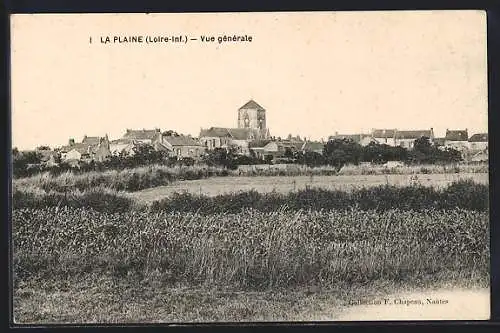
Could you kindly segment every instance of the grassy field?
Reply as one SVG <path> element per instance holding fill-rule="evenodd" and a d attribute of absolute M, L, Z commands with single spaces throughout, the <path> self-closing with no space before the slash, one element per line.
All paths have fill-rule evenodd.
<path fill-rule="evenodd" d="M 158 322 L 260 320 L 314 320 L 320 318 L 335 318 L 337 310 L 351 299 L 401 288 L 410 289 L 447 285 L 456 286 L 488 287 L 489 283 L 489 226 L 488 213 L 461 209 L 416 211 L 409 209 L 395 209 L 384 211 L 354 209 L 318 211 L 308 210 L 290 211 L 283 209 L 268 213 L 251 209 L 234 214 L 213 214 L 137 211 L 117 213 L 103 213 L 89 209 L 54 207 L 17 209 L 13 210 L 14 280 L 15 317 L 20 322 L 98 322 L 143 321 Z"/>
<path fill-rule="evenodd" d="M 421 289 L 444 288 L 487 288 L 489 284 L 489 247 L 488 174 L 479 172 L 399 174 L 356 174 L 328 176 L 317 175 L 284 177 L 264 176 L 240 176 L 217 169 L 209 170 L 183 169 L 174 174 L 161 168 L 129 170 L 119 173 L 50 176 L 46 174 L 14 181 L 12 227 L 14 282 L 14 315 L 18 323 L 97 323 L 140 322 L 333 320 L 343 318 L 342 309 L 353 300 Z"/>
<path fill-rule="evenodd" d="M 471 179 L 478 183 L 488 184 L 488 173 L 442 173 L 440 174 L 421 174 L 414 176 L 400 174 L 378 175 L 350 175 L 328 176 L 307 176 L 285 177 L 276 176 L 234 177 L 217 177 L 205 179 L 176 182 L 170 185 L 151 188 L 131 193 L 133 198 L 146 203 L 170 196 L 174 193 L 183 193 L 200 194 L 212 196 L 234 192 L 254 190 L 261 193 L 266 193 L 275 191 L 279 193 L 287 193 L 291 191 L 301 190 L 311 187 L 332 190 L 350 191 L 354 189 L 383 185 L 407 186 L 417 184 L 442 188 L 458 180 Z"/>
<path fill-rule="evenodd" d="M 171 196 L 148 202 L 137 200 L 130 193 L 120 192 L 103 187 L 80 191 L 76 189 L 63 193 L 55 191 L 46 192 L 36 187 L 14 187 L 13 196 L 13 209 L 50 207 L 87 208 L 102 212 L 150 211 L 155 212 L 198 212 L 204 214 L 229 213 L 239 213 L 243 210 L 250 207 L 263 212 L 274 212 L 285 208 L 295 211 L 305 209 L 311 209 L 316 211 L 338 209 L 355 209 L 385 211 L 395 207 L 420 211 L 428 209 L 453 209 L 457 208 L 478 211 L 489 211 L 489 189 L 487 184 L 476 183 L 470 180 L 456 181 L 445 187 L 437 187 L 418 185 L 404 186 L 382 185 L 353 189 L 349 191 L 331 190 L 314 187 L 281 193 L 277 192 L 239 191 L 211 196 L 187 193 L 175 193 Z"/>
<path fill-rule="evenodd" d="M 222 180 L 222 184 L 237 183 L 258 186 L 262 183 L 282 183 L 293 184 L 289 187 L 302 186 L 309 178 L 316 178 L 321 181 L 326 180 L 331 176 L 341 176 L 347 179 L 347 184 L 357 184 L 361 186 L 372 183 L 377 184 L 384 183 L 405 183 L 411 174 L 432 182 L 434 178 L 447 180 L 458 174 L 480 178 L 488 173 L 488 164 L 472 165 L 461 164 L 445 166 L 429 165 L 388 168 L 381 166 L 345 166 L 338 173 L 333 167 L 327 166 L 312 168 L 305 166 L 290 164 L 286 165 L 240 166 L 239 170 L 230 170 L 219 167 L 200 166 L 202 165 L 170 167 L 162 165 L 153 165 L 122 170 L 94 171 L 75 173 L 68 171 L 58 175 L 52 175 L 49 171 L 34 176 L 14 179 L 13 184 L 18 187 L 34 187 L 45 191 L 90 190 L 96 187 L 104 187 L 119 191 L 133 192 L 188 181 L 223 177 L 228 179 Z M 213 183 L 219 183 L 216 179 Z M 278 190 L 282 187 L 277 185 Z M 202 185 L 207 183 L 201 181 Z"/>
<path fill-rule="evenodd" d="M 362 284 L 337 285 L 328 289 L 313 290 L 305 288 L 289 289 L 255 292 L 240 292 L 180 287 L 160 287 L 144 283 L 128 282 L 98 275 L 94 276 L 90 275 L 85 279 L 44 282 L 44 287 L 40 289 L 40 281 L 24 281 L 14 292 L 14 315 L 17 322 L 38 324 L 57 323 L 131 323 L 204 322 L 306 321 L 369 320 L 384 319 L 388 320 L 400 318 L 407 320 L 414 320 L 423 314 L 421 310 L 404 306 L 384 310 L 385 317 L 380 315 L 380 307 L 374 307 L 372 313 L 362 313 L 358 307 L 349 306 L 352 301 L 378 299 L 394 294 L 401 296 L 418 293 L 422 297 L 439 294 L 441 288 L 447 290 L 446 299 L 456 302 L 457 289 L 469 290 L 464 306 L 447 318 L 444 307 L 424 307 L 425 312 L 433 311 L 434 317 L 424 319 L 478 319 L 474 312 L 484 312 L 482 304 L 489 304 L 489 289 L 479 288 L 476 281 L 465 281 L 461 284 L 434 283 L 430 286 L 421 285 L 415 286 L 401 285 L 379 281 L 368 285 Z M 475 310 L 462 314 L 474 300 Z M 480 291 L 483 296 L 478 299 L 476 291 Z M 412 315 L 408 315 L 408 309 L 414 309 Z M 452 309 L 457 310 L 458 301 Z M 406 319 L 399 314 L 407 314 Z"/>

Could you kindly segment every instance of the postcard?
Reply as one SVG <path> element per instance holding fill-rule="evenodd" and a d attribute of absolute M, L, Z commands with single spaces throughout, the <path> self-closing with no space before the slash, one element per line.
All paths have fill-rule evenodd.
<path fill-rule="evenodd" d="M 489 187 L 486 13 L 472 10 L 436 11 L 383 11 L 119 14 L 11 14 L 12 219 L 11 224 L 12 319 L 14 324 L 164 323 L 467 320 L 490 319 Z"/>

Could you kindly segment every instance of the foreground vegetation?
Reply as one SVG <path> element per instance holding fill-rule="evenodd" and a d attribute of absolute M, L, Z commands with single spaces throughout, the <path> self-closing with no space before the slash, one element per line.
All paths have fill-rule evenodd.
<path fill-rule="evenodd" d="M 465 278 L 477 275 L 487 278 L 489 269 L 488 214 L 458 209 L 443 211 L 431 210 L 419 212 L 394 209 L 383 212 L 354 210 L 332 211 L 304 211 L 290 212 L 285 210 L 269 213 L 248 209 L 240 214 L 215 214 L 208 217 L 197 213 L 133 212 L 108 214 L 87 209 L 48 208 L 13 210 L 14 271 L 18 281 L 38 277 L 44 279 L 62 279 L 96 273 L 122 278 L 127 277 L 141 280 L 148 276 L 158 283 L 173 286 L 176 282 L 203 286 L 259 290 L 271 288 L 316 285 L 327 287 L 340 281 L 348 283 L 367 283 L 375 280 L 410 281 L 417 279 L 434 279 L 439 275 L 454 279 Z"/>
<path fill-rule="evenodd" d="M 319 188 L 311 188 L 285 193 L 260 193 L 256 191 L 243 191 L 213 196 L 199 195 L 187 193 L 175 193 L 170 197 L 155 201 L 150 205 L 140 203 L 127 194 L 100 187 L 84 191 L 74 190 L 67 193 L 52 191 L 46 192 L 36 188 L 14 188 L 12 204 L 14 208 L 33 208 L 56 207 L 89 208 L 104 212 L 121 212 L 135 210 L 143 210 L 171 212 L 198 212 L 203 214 L 238 213 L 244 209 L 252 207 L 257 210 L 265 212 L 273 212 L 285 207 L 292 210 L 308 209 L 315 210 L 347 209 L 354 208 L 365 210 L 377 210 L 382 211 L 396 208 L 408 210 L 447 209 L 458 208 L 479 211 L 488 211 L 489 205 L 489 187 L 485 184 L 479 184 L 469 180 L 456 181 L 444 188 L 427 187 L 418 185 L 401 187 L 397 186 L 385 185 L 354 189 L 348 192 L 339 190 L 327 190 Z"/>
<path fill-rule="evenodd" d="M 450 300 L 454 306 L 439 309 L 439 314 L 455 309 L 463 299 L 457 301 L 456 297 L 461 289 L 474 291 L 481 290 L 486 295 L 485 299 L 470 298 L 465 301 L 483 308 L 480 303 L 489 301 L 489 287 L 478 288 L 482 283 L 476 279 L 471 279 L 448 282 L 433 281 L 429 283 L 417 280 L 400 283 L 385 281 L 378 281 L 368 284 L 345 284 L 339 283 L 327 289 L 315 288 L 300 288 L 237 292 L 230 290 L 199 288 L 185 286 L 167 287 L 159 285 L 154 279 L 145 279 L 138 282 L 133 280 L 93 274 L 89 274 L 84 278 L 57 280 L 23 280 L 15 287 L 13 300 L 15 321 L 19 323 L 123 323 L 210 322 L 304 321 L 361 320 L 356 306 L 348 307 L 351 301 L 381 299 L 393 295 L 403 296 L 411 292 L 413 300 L 416 292 L 426 295 L 433 294 L 436 289 L 449 290 L 448 295 L 441 298 Z M 397 319 L 399 310 L 407 314 L 408 308 L 404 305 L 390 309 Z M 406 320 L 418 318 L 422 313 L 419 308 L 412 308 L 414 315 Z M 348 319 L 343 319 L 346 312 L 357 314 Z M 458 319 L 460 314 L 455 311 L 451 319 Z M 475 320 L 473 312 L 465 314 Z"/>
<path fill-rule="evenodd" d="M 55 175 L 48 172 L 38 174 L 29 177 L 14 179 L 13 184 L 17 187 L 35 187 L 47 192 L 51 191 L 64 192 L 76 189 L 80 191 L 92 190 L 99 186 L 114 190 L 132 192 L 171 184 L 178 181 L 203 179 L 212 177 L 235 176 L 321 176 L 344 175 L 421 174 L 443 173 L 447 174 L 464 173 L 488 173 L 488 164 L 472 165 L 461 164 L 444 166 L 430 165 L 395 167 L 388 168 L 383 166 L 361 166 L 348 165 L 338 171 L 333 167 L 325 166 L 312 168 L 298 165 L 266 166 L 262 167 L 246 166 L 236 170 L 229 170 L 221 167 L 211 166 L 181 166 L 173 167 L 161 165 L 153 165 L 121 170 L 97 171 L 92 171 L 76 174 L 70 171 Z"/>
<path fill-rule="evenodd" d="M 210 197 L 182 194 L 148 205 L 140 205 L 128 195 L 105 187 L 67 193 L 48 192 L 36 187 L 14 189 L 12 226 L 15 317 L 18 322 L 80 322 L 254 320 L 320 320 L 322 315 L 333 317 L 332 309 L 359 297 L 396 290 L 445 286 L 489 287 L 489 239 L 488 186 L 462 180 L 442 189 L 418 186 L 380 186 L 349 192 L 309 189 L 286 194 L 246 192 Z"/>

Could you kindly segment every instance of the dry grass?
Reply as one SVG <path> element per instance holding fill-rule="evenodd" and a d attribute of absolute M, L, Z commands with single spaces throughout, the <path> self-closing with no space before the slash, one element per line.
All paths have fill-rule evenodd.
<path fill-rule="evenodd" d="M 238 292 L 213 289 L 199 289 L 180 286 L 169 288 L 152 286 L 144 283 L 129 283 L 124 280 L 118 280 L 100 275 L 90 275 L 85 279 L 55 281 L 42 284 L 38 281 L 25 281 L 14 290 L 14 316 L 17 323 L 27 324 L 100 323 L 136 323 L 227 322 L 284 321 L 306 321 L 339 320 L 345 317 L 351 301 L 361 299 L 372 299 L 396 293 L 402 295 L 408 292 L 420 291 L 426 295 L 431 294 L 433 290 L 444 288 L 454 290 L 464 288 L 476 289 L 477 285 L 474 281 L 468 280 L 454 281 L 453 283 L 437 281 L 430 285 L 388 283 L 383 281 L 378 281 L 368 285 L 351 284 L 347 285 L 338 284 L 328 289 L 299 288 L 295 289 L 279 289 L 261 292 Z"/>
<path fill-rule="evenodd" d="M 165 186 L 161 186 L 132 193 L 132 197 L 142 202 L 147 203 L 178 193 L 200 194 L 210 196 L 226 194 L 233 192 L 254 190 L 260 193 L 267 193 L 271 192 L 286 193 L 293 191 L 303 190 L 307 188 L 319 188 L 327 190 L 334 190 L 351 191 L 365 187 L 370 187 L 384 185 L 407 186 L 416 184 L 441 188 L 445 187 L 456 181 L 471 179 L 475 182 L 483 184 L 489 184 L 488 174 L 481 173 L 459 174 L 429 174 L 413 176 L 407 175 L 357 175 L 329 176 L 308 176 L 286 177 L 273 176 L 263 177 L 217 177 L 213 178 L 178 182 Z"/>
<path fill-rule="evenodd" d="M 423 166 L 407 166 L 389 169 L 382 166 L 346 166 L 338 173 L 330 166 L 311 168 L 304 166 L 291 164 L 289 165 L 255 166 L 246 166 L 241 170 L 228 170 L 220 167 L 196 166 L 184 166 L 170 167 L 159 165 L 154 165 L 129 169 L 98 172 L 94 171 L 76 174 L 69 171 L 56 176 L 52 175 L 48 172 L 25 178 L 14 179 L 14 185 L 22 187 L 36 187 L 46 191 L 56 191 L 63 192 L 69 189 L 77 189 L 81 191 L 100 186 L 120 191 L 133 192 L 172 184 L 179 181 L 190 181 L 202 180 L 200 187 L 210 187 L 201 185 L 211 183 L 211 179 L 206 183 L 202 181 L 206 178 L 225 176 L 233 176 L 221 181 L 217 179 L 213 183 L 239 183 L 257 186 L 261 183 L 273 184 L 278 183 L 287 184 L 286 188 L 300 188 L 306 179 L 316 179 L 320 183 L 325 179 L 333 179 L 334 175 L 353 180 L 348 181 L 349 185 L 364 185 L 366 176 L 371 176 L 370 180 L 379 184 L 385 182 L 397 183 L 402 182 L 407 182 L 408 175 L 420 175 L 422 179 L 445 179 L 452 178 L 456 175 L 467 175 L 474 178 L 478 175 L 486 175 L 487 179 L 488 164 L 474 165 L 461 164 L 452 166 L 427 165 Z"/>
<path fill-rule="evenodd" d="M 135 191 L 147 188 L 170 184 L 175 181 L 181 180 L 198 179 L 216 176 L 228 176 L 228 170 L 219 167 L 197 166 L 184 166 L 170 167 L 159 165 L 150 165 L 152 166 L 139 167 L 131 169 L 117 170 L 112 170 L 100 172 L 94 171 L 77 174 L 68 171 L 59 175 L 54 176 L 47 172 L 26 178 L 14 179 L 13 185 L 23 187 L 36 187 L 46 191 L 56 191 L 63 192 L 67 190 L 76 189 L 82 191 L 98 187 L 104 187 L 120 191 Z"/>
<path fill-rule="evenodd" d="M 455 164 L 439 165 L 435 164 L 419 165 L 413 165 L 397 167 L 387 167 L 383 165 L 347 165 L 342 168 L 339 173 L 341 175 L 371 175 L 394 174 L 404 175 L 413 174 L 446 174 L 469 173 L 489 173 L 489 166 L 487 163 L 475 164 L 469 164 L 461 163 L 459 164 Z"/>

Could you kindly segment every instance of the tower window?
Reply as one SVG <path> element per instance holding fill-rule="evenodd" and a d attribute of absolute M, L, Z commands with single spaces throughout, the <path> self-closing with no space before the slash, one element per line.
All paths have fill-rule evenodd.
<path fill-rule="evenodd" d="M 244 118 L 244 124 L 245 128 L 248 128 L 249 126 L 249 120 L 248 116 Z"/>

